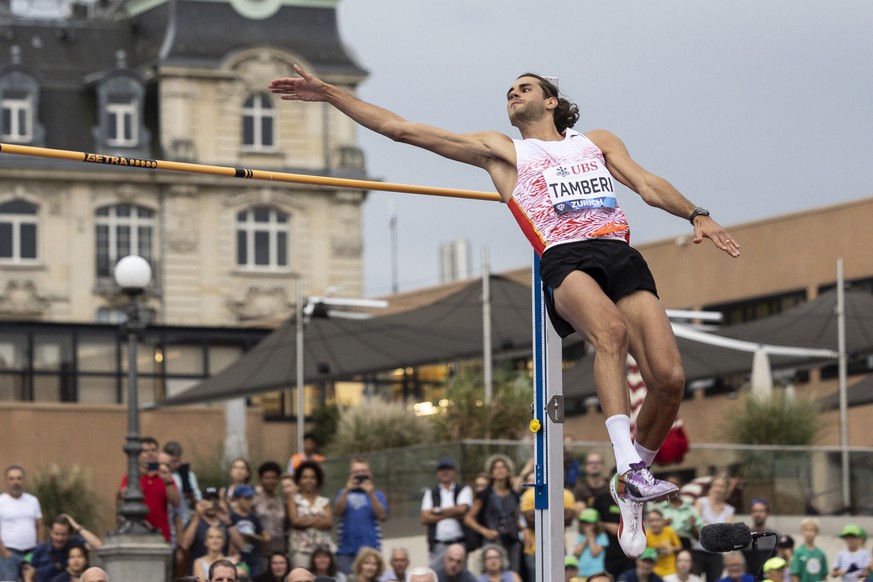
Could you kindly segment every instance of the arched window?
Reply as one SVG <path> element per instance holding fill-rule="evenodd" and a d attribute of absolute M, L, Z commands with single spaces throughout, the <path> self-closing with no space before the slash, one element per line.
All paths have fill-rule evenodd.
<path fill-rule="evenodd" d="M 266 207 L 254 207 L 237 213 L 237 264 L 239 268 L 266 270 L 283 270 L 288 267 L 288 250 L 289 218 L 287 214 L 274 208 Z"/>
<path fill-rule="evenodd" d="M 38 207 L 23 200 L 14 200 L 0 204 L 0 261 L 7 263 L 30 263 L 37 261 L 38 251 Z"/>
<path fill-rule="evenodd" d="M 269 98 L 262 94 L 253 94 L 245 100 L 242 111 L 242 145 L 246 148 L 256 150 L 271 150 L 275 148 L 274 130 L 275 111 Z"/>
<path fill-rule="evenodd" d="M 96 226 L 96 255 L 97 277 L 111 277 L 113 268 L 118 260 L 130 254 L 137 254 L 150 262 L 152 258 L 153 236 L 155 222 L 154 211 L 144 207 L 128 204 L 120 204 L 97 208 L 95 220 Z"/>

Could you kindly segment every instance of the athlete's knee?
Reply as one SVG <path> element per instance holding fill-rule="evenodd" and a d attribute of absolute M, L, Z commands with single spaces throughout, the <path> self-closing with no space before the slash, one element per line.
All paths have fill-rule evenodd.
<path fill-rule="evenodd" d="M 613 318 L 601 325 L 596 334 L 591 338 L 597 351 L 603 353 L 607 352 L 614 354 L 626 353 L 628 346 L 628 331 L 625 322 L 619 318 Z"/>
<path fill-rule="evenodd" d="M 682 400 L 684 395 L 685 383 L 685 374 L 680 363 L 666 367 L 658 373 L 656 381 L 656 389 L 659 401 L 664 405 L 669 406 L 678 407 Z"/>

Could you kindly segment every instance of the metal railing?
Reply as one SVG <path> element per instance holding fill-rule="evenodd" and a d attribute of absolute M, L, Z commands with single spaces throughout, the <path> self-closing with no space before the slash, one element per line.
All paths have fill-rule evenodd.
<path fill-rule="evenodd" d="M 873 514 L 873 448 L 849 448 L 852 507 L 843 508 L 841 491 L 841 449 L 837 447 L 744 446 L 740 445 L 695 444 L 679 465 L 652 467 L 655 474 L 680 473 L 686 481 L 698 480 L 705 485 L 705 477 L 724 472 L 730 475 L 735 486 L 728 500 L 737 506 L 738 513 L 747 513 L 752 498 L 767 498 L 772 514 L 795 515 Z M 515 465 L 516 473 L 533 456 L 533 443 L 528 441 L 500 441 L 468 440 L 365 453 L 356 455 L 330 457 L 324 462 L 326 477 L 323 494 L 332 497 L 343 487 L 348 475 L 348 463 L 355 458 L 365 459 L 371 466 L 376 488 L 385 492 L 389 502 L 389 518 L 382 527 L 386 538 L 421 534 L 425 530 L 418 520 L 423 494 L 436 485 L 434 470 L 438 459 L 449 456 L 458 464 L 458 480 L 471 485 L 478 474 L 484 471 L 486 461 L 494 454 L 505 454 Z M 578 459 L 584 472 L 584 456 L 590 452 L 602 453 L 609 464 L 613 456 L 609 442 L 574 442 L 567 445 L 570 457 Z"/>

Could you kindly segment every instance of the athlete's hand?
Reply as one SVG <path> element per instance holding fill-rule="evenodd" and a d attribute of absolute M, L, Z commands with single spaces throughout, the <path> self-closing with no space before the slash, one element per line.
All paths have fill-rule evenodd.
<path fill-rule="evenodd" d="M 326 84 L 317 77 L 301 69 L 297 64 L 292 67 L 299 77 L 286 77 L 275 79 L 269 83 L 268 88 L 273 93 L 280 94 L 282 100 L 315 101 L 324 101 Z"/>
<path fill-rule="evenodd" d="M 708 216 L 699 216 L 695 219 L 694 226 L 694 244 L 700 244 L 704 238 L 709 238 L 716 247 L 734 257 L 740 257 L 740 246 L 727 232 L 724 228 Z"/>

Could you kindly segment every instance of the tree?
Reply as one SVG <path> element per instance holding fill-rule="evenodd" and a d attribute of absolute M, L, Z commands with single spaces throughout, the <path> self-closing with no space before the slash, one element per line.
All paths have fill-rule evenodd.
<path fill-rule="evenodd" d="M 63 469 L 53 463 L 48 469 L 42 468 L 37 471 L 30 480 L 31 493 L 39 499 L 45 522 L 48 526 L 60 513 L 67 513 L 83 526 L 92 527 L 98 522 L 99 517 L 98 513 L 99 501 L 90 483 L 90 476 L 87 470 L 75 465 L 67 469 Z"/>
<path fill-rule="evenodd" d="M 806 446 L 813 444 L 825 426 L 817 403 L 806 399 L 787 397 L 781 393 L 765 399 L 749 395 L 744 404 L 733 414 L 727 414 L 723 431 L 728 440 L 736 444 Z M 739 475 L 745 479 L 747 494 L 775 500 L 770 510 L 786 513 L 803 511 L 808 506 L 811 483 L 811 461 L 808 452 L 789 450 L 776 451 L 765 449 L 746 448 L 739 452 Z M 780 479 L 788 479 L 797 484 L 795 488 L 781 488 L 777 497 L 777 485 Z"/>
<path fill-rule="evenodd" d="M 531 417 L 532 383 L 528 374 L 522 374 L 508 366 L 497 367 L 494 372 L 491 404 L 486 404 L 481 369 L 476 366 L 466 366 L 459 369 L 447 382 L 445 394 L 446 406 L 440 406 L 440 412 L 432 417 L 438 439 L 449 441 L 469 439 L 519 439 L 527 432 Z"/>
<path fill-rule="evenodd" d="M 750 395 L 745 401 L 744 408 L 729 416 L 724 428 L 727 438 L 733 443 L 754 445 L 758 444 L 807 446 L 813 444 L 824 427 L 820 406 L 812 401 L 799 398 L 789 398 L 782 394 L 777 394 L 767 399 L 761 399 Z"/>
<path fill-rule="evenodd" d="M 378 399 L 374 399 L 352 407 L 341 409 L 336 433 L 328 449 L 330 455 L 351 455 L 372 451 L 405 447 L 432 442 L 433 427 L 426 417 L 419 417 L 402 404 Z"/>

